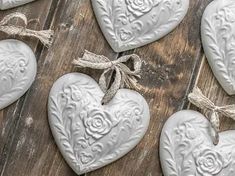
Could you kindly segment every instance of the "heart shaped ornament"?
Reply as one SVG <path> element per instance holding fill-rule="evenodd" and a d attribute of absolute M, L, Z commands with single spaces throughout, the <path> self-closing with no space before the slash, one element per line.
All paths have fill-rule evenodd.
<path fill-rule="evenodd" d="M 206 56 L 214 74 L 217 79 L 226 92 L 231 95 L 235 94 L 235 0 L 214 0 L 209 4 L 204 13 L 202 20 L 201 33 L 203 46 Z"/>
<path fill-rule="evenodd" d="M 4 40 L 0 41 L 0 110 L 6 107 L 14 102 L 18 99 L 29 89 L 33 82 L 35 78 L 37 70 L 37 65 L 35 56 L 31 48 L 21 41 L 8 39 L 10 40 Z"/>
<path fill-rule="evenodd" d="M 176 113 L 170 117 L 163 128 L 160 140 L 160 157 L 164 176 L 235 176 L 235 169 L 234 171 L 235 164 L 235 131 L 229 131 L 223 132 L 219 134 L 220 138 L 220 143 L 216 146 L 214 145 L 211 138 L 210 133 L 211 130 L 209 121 L 201 114 L 195 111 L 185 110 Z"/>
<path fill-rule="evenodd" d="M 0 9 L 3 10 L 19 6 L 33 1 L 35 0 L 0 0 Z"/>
<path fill-rule="evenodd" d="M 126 89 L 119 90 L 113 99 L 106 105 L 102 106 L 101 101 L 104 95 L 97 83 L 93 79 L 86 75 L 78 73 L 70 73 L 59 78 L 52 87 L 49 97 L 48 108 L 50 126 L 56 142 L 63 156 L 72 169 L 78 174 L 86 173 L 102 167 L 118 159 L 126 154 L 138 144 L 146 132 L 150 119 L 149 108 L 144 98 L 138 93 L 134 91 Z"/>
<path fill-rule="evenodd" d="M 93 8 L 99 24 L 104 35 L 115 52 L 120 52 L 136 48 L 147 44 L 155 41 L 161 38 L 166 35 L 174 29 L 182 20 L 186 14 L 188 9 L 189 4 L 189 0 L 117 0 L 92 0 Z"/>

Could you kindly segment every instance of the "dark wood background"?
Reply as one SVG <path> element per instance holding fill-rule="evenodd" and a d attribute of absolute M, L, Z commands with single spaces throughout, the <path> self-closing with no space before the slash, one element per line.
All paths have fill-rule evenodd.
<path fill-rule="evenodd" d="M 160 133 L 165 121 L 175 112 L 184 109 L 191 108 L 187 100 L 187 96 L 194 86 L 198 85 L 203 91 L 207 95 L 218 104 L 228 104 L 235 103 L 234 97 L 229 97 L 222 89 L 214 77 L 203 54 L 200 38 L 200 22 L 202 14 L 205 8 L 212 0 L 190 0 L 190 8 L 183 22 L 172 32 L 162 39 L 149 45 L 130 51 L 122 53 L 114 53 L 105 40 L 98 26 L 92 10 L 90 0 L 37 0 L 37 1 L 15 9 L 0 12 L 0 20 L 5 15 L 15 11 L 21 12 L 27 15 L 29 19 L 38 19 L 41 25 L 31 24 L 28 26 L 34 29 L 46 29 L 50 28 L 55 30 L 55 40 L 53 46 L 48 49 L 44 48 L 37 40 L 26 38 L 17 38 L 29 44 L 31 48 L 35 51 L 38 62 L 38 72 L 36 80 L 28 92 L 18 101 L 0 112 L 0 176 L 73 176 L 77 175 L 66 164 L 56 146 L 49 128 L 47 114 L 47 100 L 48 94 L 52 85 L 55 80 L 66 73 L 77 71 L 71 64 L 72 60 L 82 55 L 85 49 L 115 59 L 124 54 L 136 53 L 146 60 L 143 69 L 142 79 L 139 81 L 142 86 L 141 92 L 149 104 L 151 112 L 151 120 L 148 132 L 138 146 L 128 154 L 119 160 L 99 170 L 86 174 L 86 176 L 162 176 L 160 165 L 158 150 Z M 223 119 L 222 130 L 235 129 L 235 122 L 228 119 Z M 97 75 L 94 71 L 88 70 L 81 70 L 84 72 L 97 79 Z M 0 39 L 12 38 L 0 32 Z"/>

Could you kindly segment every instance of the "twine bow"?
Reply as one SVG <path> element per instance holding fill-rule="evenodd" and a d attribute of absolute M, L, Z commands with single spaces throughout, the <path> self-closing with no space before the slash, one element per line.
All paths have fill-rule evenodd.
<path fill-rule="evenodd" d="M 29 29 L 26 28 L 28 24 L 29 23 L 27 18 L 24 14 L 16 12 L 14 13 L 12 13 L 4 17 L 0 22 L 0 31 L 1 31 L 10 35 L 15 35 L 24 36 L 35 37 L 39 39 L 46 47 L 49 47 L 52 43 L 53 36 L 54 32 L 53 30 L 45 30 L 37 31 Z M 22 20 L 24 22 L 24 26 L 16 26 L 8 23 L 14 18 L 17 18 Z"/>
<path fill-rule="evenodd" d="M 212 112 L 210 119 L 211 126 L 214 130 L 215 134 L 214 135 L 212 134 L 214 144 L 217 145 L 219 142 L 220 121 L 220 117 L 219 114 L 223 115 L 234 120 L 235 120 L 235 105 L 230 105 L 222 106 L 220 107 L 215 105 L 210 99 L 206 97 L 198 87 L 196 87 L 192 90 L 194 91 L 188 95 L 188 98 L 190 102 L 201 109 L 206 110 L 208 110 Z"/>
<path fill-rule="evenodd" d="M 73 64 L 78 67 L 89 68 L 101 70 L 104 70 L 99 80 L 99 84 L 101 89 L 105 94 L 102 100 L 102 104 L 107 104 L 115 95 L 119 89 L 124 87 L 125 85 L 127 88 L 138 89 L 137 82 L 137 78 L 140 78 L 140 74 L 139 76 L 141 70 L 142 62 L 139 56 L 134 54 L 124 56 L 114 61 L 110 61 L 107 57 L 99 55 L 97 55 L 86 50 L 83 56 L 83 57 L 73 61 Z M 111 85 L 110 87 L 108 83 L 107 82 L 107 76 L 113 75 L 112 74 L 114 70 L 115 72 L 114 76 L 114 80 Z M 126 61 L 132 61 L 134 70 L 132 70 L 125 65 Z"/>

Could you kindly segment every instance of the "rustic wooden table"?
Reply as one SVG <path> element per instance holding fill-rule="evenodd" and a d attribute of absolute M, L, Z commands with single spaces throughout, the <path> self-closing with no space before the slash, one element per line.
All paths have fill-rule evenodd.
<path fill-rule="evenodd" d="M 85 49 L 89 50 L 96 53 L 105 55 L 112 59 L 117 59 L 120 55 L 134 53 L 138 54 L 145 60 L 141 82 L 142 88 L 141 92 L 147 100 L 150 106 L 151 112 L 151 122 L 147 133 L 139 145 L 127 155 L 116 162 L 94 172 L 85 175 L 90 176 L 162 176 L 160 165 L 158 150 L 160 133 L 164 123 L 170 115 L 179 110 L 189 108 L 189 104 L 187 100 L 187 95 L 192 89 L 197 84 L 203 91 L 207 95 L 218 104 L 228 104 L 235 103 L 234 97 L 229 97 L 222 89 L 212 74 L 202 50 L 200 38 L 200 22 L 202 14 L 207 4 L 213 0 L 190 0 L 190 8 L 187 15 L 183 21 L 172 33 L 160 40 L 149 45 L 124 53 L 115 53 L 109 46 L 103 36 L 98 26 L 92 10 L 90 0 L 38 0 L 22 7 L 0 12 L 0 20 L 5 15 L 15 11 L 22 12 L 32 19 L 39 19 L 41 25 L 30 24 L 30 28 L 42 28 L 46 29 L 50 28 L 55 30 L 55 40 L 53 46 L 48 49 L 44 48 L 37 40 L 26 38 L 18 38 L 29 44 L 36 54 L 38 61 L 38 72 L 36 80 L 30 90 L 18 101 L 0 112 L 0 176 L 69 176 L 76 175 L 67 165 L 61 155 L 56 146 L 49 128 L 47 114 L 47 99 L 50 88 L 55 80 L 66 73 L 72 72 L 77 70 L 70 64 L 74 58 L 81 56 Z M 222 126 L 223 130 L 231 129 L 235 129 L 235 123 L 228 119 L 224 119 Z M 79 71 L 85 72 L 95 78 L 98 78 L 94 71 L 89 71 L 84 69 Z M 0 39 L 10 38 L 1 32 Z"/>

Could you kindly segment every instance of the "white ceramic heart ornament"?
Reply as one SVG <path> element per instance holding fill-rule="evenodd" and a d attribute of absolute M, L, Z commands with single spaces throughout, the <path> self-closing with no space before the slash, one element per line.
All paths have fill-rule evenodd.
<path fill-rule="evenodd" d="M 164 176 L 235 176 L 235 169 L 234 171 L 235 164 L 235 131 L 229 131 L 223 132 L 219 134 L 220 138 L 219 144 L 215 146 L 212 142 L 211 137 L 209 134 L 210 124 L 208 120 L 201 114 L 197 112 L 188 110 L 178 112 L 171 116 L 164 126 L 161 136 L 160 141 L 160 157 Z"/>
<path fill-rule="evenodd" d="M 144 98 L 138 93 L 134 91 L 126 89 L 120 89 L 112 100 L 106 105 L 102 106 L 101 101 L 104 95 L 99 86 L 93 79 L 86 75 L 78 73 L 70 73 L 59 78 L 54 84 L 50 92 L 48 106 L 49 121 L 52 132 L 58 146 L 63 156 L 72 169 L 78 174 L 89 172 L 104 166 L 118 159 L 127 153 L 137 145 L 143 137 L 148 127 L 150 117 L 149 112 L 149 108 Z"/>
<path fill-rule="evenodd" d="M 104 35 L 115 52 L 120 52 L 136 48 L 147 44 L 155 41 L 161 38 L 166 35 L 174 29 L 182 20 L 186 14 L 188 9 L 189 4 L 189 0 L 92 0 L 93 8 L 99 24 Z"/>
<path fill-rule="evenodd" d="M 19 6 L 33 1 L 35 0 L 0 0 L 0 9 L 3 10 Z"/>
<path fill-rule="evenodd" d="M 209 4 L 204 13 L 202 20 L 201 33 L 203 46 L 206 56 L 214 74 L 221 85 L 227 93 L 231 95 L 235 94 L 235 0 L 214 0 Z"/>
<path fill-rule="evenodd" d="M 0 43 L 0 110 L 6 107 L 14 102 L 22 96 L 29 88 L 33 82 L 35 78 L 37 70 L 37 65 L 35 56 L 32 50 L 24 43 L 20 41 L 16 40 L 2 40 Z"/>

